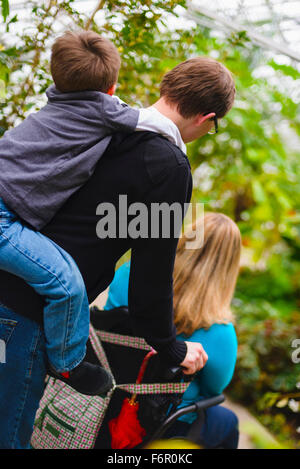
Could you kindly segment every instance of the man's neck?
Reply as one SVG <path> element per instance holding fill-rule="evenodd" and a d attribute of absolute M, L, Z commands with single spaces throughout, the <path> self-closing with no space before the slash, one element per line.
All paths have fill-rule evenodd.
<path fill-rule="evenodd" d="M 162 114 L 166 117 L 170 119 L 178 128 L 182 138 L 184 142 L 185 140 L 184 136 L 185 138 L 186 128 L 187 128 L 189 124 L 186 119 L 185 119 L 176 111 L 175 107 L 172 107 L 168 104 L 166 102 L 164 98 L 160 98 L 153 106 L 154 107 Z"/>

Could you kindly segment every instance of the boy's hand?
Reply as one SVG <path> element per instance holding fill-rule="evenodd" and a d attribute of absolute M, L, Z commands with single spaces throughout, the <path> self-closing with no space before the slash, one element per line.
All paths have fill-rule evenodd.
<path fill-rule="evenodd" d="M 193 374 L 202 369 L 205 365 L 208 359 L 208 357 L 201 344 L 196 342 L 185 342 L 187 346 L 187 352 L 186 356 L 184 360 L 180 365 L 184 368 L 183 373 L 189 375 Z"/>

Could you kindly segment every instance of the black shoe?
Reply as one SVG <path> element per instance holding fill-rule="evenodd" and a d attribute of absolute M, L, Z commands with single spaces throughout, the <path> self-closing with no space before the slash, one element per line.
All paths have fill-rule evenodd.
<path fill-rule="evenodd" d="M 64 382 L 77 391 L 82 394 L 94 396 L 95 395 L 100 395 L 101 397 L 105 397 L 108 391 L 112 390 L 113 384 L 111 375 L 103 368 L 101 366 L 92 364 L 86 361 L 82 361 L 79 365 L 70 371 L 61 373 L 55 371 L 49 363 L 48 375 Z"/>

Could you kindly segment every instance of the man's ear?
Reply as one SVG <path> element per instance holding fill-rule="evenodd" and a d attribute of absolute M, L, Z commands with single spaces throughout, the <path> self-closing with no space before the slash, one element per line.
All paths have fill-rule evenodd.
<path fill-rule="evenodd" d="M 116 90 L 117 84 L 114 84 L 107 92 L 107 94 L 111 95 L 110 96 L 114 95 Z"/>
<path fill-rule="evenodd" d="M 202 124 L 207 120 L 212 118 L 217 114 L 213 113 L 210 113 L 205 115 L 201 114 L 197 115 L 195 118 L 195 124 L 196 126 L 200 126 Z"/>

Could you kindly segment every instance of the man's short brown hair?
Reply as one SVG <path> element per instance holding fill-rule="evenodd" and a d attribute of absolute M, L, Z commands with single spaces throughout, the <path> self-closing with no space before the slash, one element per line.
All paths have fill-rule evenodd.
<path fill-rule="evenodd" d="M 218 118 L 223 117 L 231 108 L 234 102 L 235 90 L 235 85 L 231 74 L 227 68 L 216 60 L 206 57 L 196 57 L 183 62 L 178 65 L 164 76 L 160 87 L 161 97 L 164 97 L 168 104 L 176 106 L 177 110 L 182 117 L 187 118 L 191 118 L 198 114 L 206 114 L 214 112 Z"/>
<path fill-rule="evenodd" d="M 121 62 L 119 54 L 117 49 L 112 42 L 92 31 L 72 32 L 68 31 L 57 39 L 52 46 L 51 65 L 51 73 L 55 84 L 59 91 L 63 92 L 93 90 L 107 92 L 117 81 Z"/>

